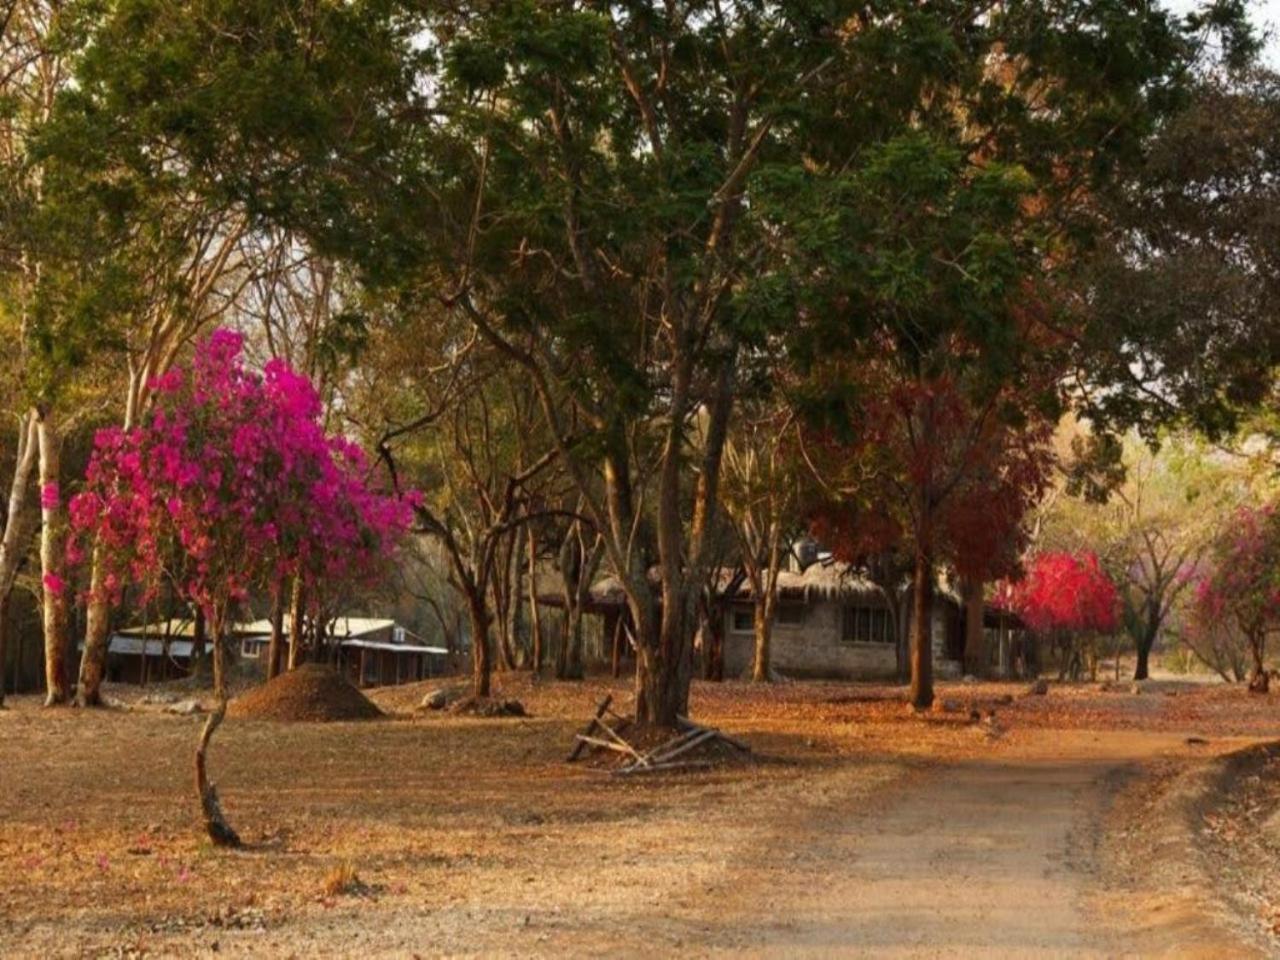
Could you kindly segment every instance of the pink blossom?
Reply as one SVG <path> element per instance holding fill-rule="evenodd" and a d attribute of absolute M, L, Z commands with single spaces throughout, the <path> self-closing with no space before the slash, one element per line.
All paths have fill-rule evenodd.
<path fill-rule="evenodd" d="M 129 582 L 138 583 L 144 598 L 157 595 L 162 573 L 173 573 L 190 601 L 208 607 L 274 589 L 283 578 L 301 577 L 313 599 L 340 585 L 373 583 L 384 572 L 401 538 L 410 528 L 419 495 L 391 497 L 368 486 L 366 458 L 356 443 L 324 432 L 320 399 L 309 380 L 275 360 L 258 376 L 245 368 L 240 357 L 242 338 L 228 331 L 217 331 L 197 346 L 190 364 L 177 367 L 154 381 L 155 401 L 149 415 L 132 431 L 99 431 L 83 491 L 71 503 L 72 536 L 68 556 L 80 561 L 85 552 L 79 544 L 94 541 L 107 545 L 107 594 L 116 602 Z"/>
<path fill-rule="evenodd" d="M 65 581 L 57 574 L 53 572 L 43 574 L 42 581 L 44 587 L 50 594 L 57 595 L 62 594 L 65 588 Z"/>

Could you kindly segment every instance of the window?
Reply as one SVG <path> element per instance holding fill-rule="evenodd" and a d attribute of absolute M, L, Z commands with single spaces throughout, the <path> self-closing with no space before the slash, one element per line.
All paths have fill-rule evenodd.
<path fill-rule="evenodd" d="M 802 603 L 779 603 L 776 612 L 776 623 L 781 625 L 794 626 L 803 624 L 805 617 L 805 609 Z"/>
<path fill-rule="evenodd" d="M 884 607 L 867 605 L 852 605 L 844 607 L 842 621 L 842 640 L 847 643 L 892 643 L 889 613 Z"/>
<path fill-rule="evenodd" d="M 753 610 L 750 608 L 734 608 L 732 611 L 731 628 L 733 632 L 748 633 L 754 633 L 754 627 Z"/>
<path fill-rule="evenodd" d="M 253 639 L 246 639 L 242 641 L 241 650 L 243 656 L 247 658 L 258 658 L 260 654 L 260 645 L 258 641 Z"/>

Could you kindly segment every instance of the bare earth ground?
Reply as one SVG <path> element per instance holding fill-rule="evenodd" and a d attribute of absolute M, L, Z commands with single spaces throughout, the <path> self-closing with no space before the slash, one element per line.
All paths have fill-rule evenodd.
<path fill-rule="evenodd" d="M 573 734 L 608 688 L 626 698 L 626 683 L 540 684 L 505 676 L 501 693 L 522 699 L 533 718 L 490 720 L 410 713 L 428 683 L 373 694 L 394 719 L 327 725 L 230 720 L 215 740 L 211 764 L 230 818 L 249 844 L 244 852 L 214 851 L 195 831 L 189 760 L 200 721 L 147 708 L 85 712 L 42 710 L 34 698 L 14 698 L 0 716 L 0 956 L 436 956 L 440 955 L 1071 956 L 1243 956 L 1276 952 L 1277 890 L 1252 860 L 1276 848 L 1244 849 L 1229 831 L 1253 833 L 1280 809 L 1276 764 L 1266 759 L 1215 761 L 1231 751 L 1280 736 L 1280 697 L 1249 697 L 1242 689 L 1163 683 L 1132 693 L 1054 686 L 1046 697 L 1020 697 L 1021 685 L 948 685 L 939 694 L 959 711 L 908 717 L 894 688 L 817 683 L 695 685 L 693 713 L 750 740 L 763 762 L 693 774 L 624 778 L 562 761 Z M 345 864 L 359 877 L 342 892 L 326 892 L 326 876 Z M 970 702 L 996 721 L 969 723 Z"/>

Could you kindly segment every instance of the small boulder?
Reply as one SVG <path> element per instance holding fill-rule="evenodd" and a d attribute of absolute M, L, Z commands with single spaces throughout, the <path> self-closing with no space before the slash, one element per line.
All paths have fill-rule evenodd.
<path fill-rule="evenodd" d="M 445 688 L 438 688 L 425 694 L 420 704 L 420 709 L 427 710 L 442 710 L 448 706 L 450 699 L 449 691 Z"/>
<path fill-rule="evenodd" d="M 199 702 L 193 699 L 189 699 L 173 703 L 166 707 L 166 712 L 179 715 L 194 715 L 202 713 L 203 709 Z"/>
<path fill-rule="evenodd" d="M 1049 690 L 1049 685 L 1047 680 L 1042 678 L 1037 680 L 1028 687 L 1025 695 L 1030 696 L 1043 696 L 1047 694 Z"/>

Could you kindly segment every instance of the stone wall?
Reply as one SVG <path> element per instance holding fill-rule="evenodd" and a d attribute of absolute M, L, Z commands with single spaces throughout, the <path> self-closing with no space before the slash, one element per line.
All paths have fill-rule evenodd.
<path fill-rule="evenodd" d="M 859 680 L 895 679 L 897 674 L 897 656 L 892 643 L 847 643 L 842 640 L 842 602 L 819 599 L 804 606 L 804 619 L 800 624 L 774 623 L 772 635 L 771 665 L 774 671 L 783 676 Z M 750 613 L 751 604 L 736 604 L 726 613 L 725 632 L 725 677 L 729 679 L 749 676 L 754 652 L 754 637 L 750 631 L 733 630 L 733 609 Z M 931 633 L 934 651 L 935 670 L 941 677 L 958 673 L 959 665 L 945 659 L 946 633 L 946 602 L 939 600 L 935 604 Z"/>

